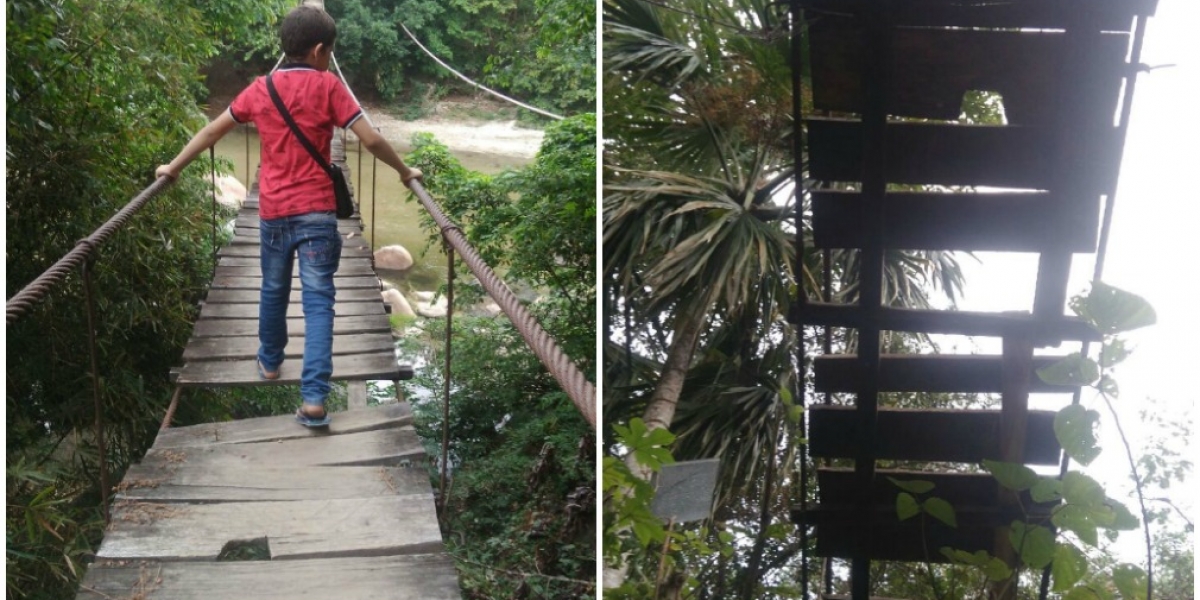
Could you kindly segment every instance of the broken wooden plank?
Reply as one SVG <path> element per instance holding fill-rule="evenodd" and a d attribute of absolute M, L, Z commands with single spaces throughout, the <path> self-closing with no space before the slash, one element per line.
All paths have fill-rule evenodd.
<path fill-rule="evenodd" d="M 1000 460 L 999 411 L 975 410 L 911 410 L 879 409 L 873 452 L 877 460 L 897 460 L 978 463 L 985 459 Z M 810 454 L 815 457 L 852 457 L 856 454 L 854 408 L 849 406 L 810 406 L 808 414 L 810 421 Z M 1028 411 L 1025 463 L 1033 465 L 1056 465 L 1060 457 L 1060 449 L 1053 430 L 1054 413 L 1050 411 Z"/>
<path fill-rule="evenodd" d="M 1025 126 L 988 126 L 893 122 L 887 125 L 885 178 L 890 183 L 988 186 L 1042 190 L 1050 189 L 1056 179 L 1052 130 Z M 858 181 L 862 177 L 863 135 L 861 122 L 855 120 L 810 118 L 807 122 L 812 178 L 824 181 Z M 1119 154 L 1115 128 L 1109 127 L 1101 136 L 1102 140 L 1087 159 L 1107 176 L 1087 182 L 1097 196 L 1110 188 L 1118 172 Z"/>
<path fill-rule="evenodd" d="M 1005 116 L 1009 124 L 1046 126 L 1055 122 L 1055 100 L 1062 85 L 1075 85 L 1075 81 L 1061 78 L 1068 37 L 1063 31 L 993 31 L 933 28 L 894 28 L 891 33 L 892 72 L 904 74 L 890 79 L 886 112 L 891 115 L 952 121 L 960 118 L 964 93 L 975 89 L 996 92 L 1002 95 Z M 844 113 L 862 113 L 862 23 L 851 19 L 821 18 L 810 21 L 813 101 L 817 110 Z M 1103 34 L 1087 58 L 1098 66 L 1096 75 L 1105 83 L 1096 93 L 1104 100 L 1093 107 L 1113 120 L 1130 36 L 1125 33 Z"/>
<path fill-rule="evenodd" d="M 257 305 L 260 301 L 261 292 L 257 289 L 211 289 L 208 293 L 205 300 L 206 303 L 247 303 Z M 377 289 L 337 289 L 335 311 L 338 306 L 352 302 L 382 302 L 381 292 Z M 289 296 L 289 302 L 295 304 L 302 302 L 302 291 L 295 285 Z"/>
<path fill-rule="evenodd" d="M 276 502 L 237 502 L 210 504 L 168 504 L 144 502 L 122 502 L 113 505 L 111 521 L 97 555 L 99 559 L 215 560 L 228 542 L 267 538 L 272 560 L 288 559 L 428 553 L 442 550 L 442 540 L 433 504 L 427 494 L 407 496 Z"/>
<path fill-rule="evenodd" d="M 891 4 L 888 15 L 889 21 L 896 26 L 941 26 L 1022 29 L 1061 29 L 1070 22 L 1070 13 L 1079 10 L 1079 5 L 1074 0 L 1051 0 L 988 2 L 964 2 L 960 0 L 907 0 Z M 1089 3 L 1087 9 L 1098 13 L 1098 19 L 1106 31 L 1130 31 L 1133 15 L 1154 15 L 1157 0 L 1096 0 Z M 871 0 L 803 0 L 802 7 L 814 10 L 811 14 L 827 17 L 838 15 L 864 15 L 880 6 Z"/>
<path fill-rule="evenodd" d="M 239 289 L 262 290 L 262 277 L 254 276 L 239 277 L 235 276 L 224 276 L 217 272 L 210 287 L 216 289 Z M 369 289 L 379 291 L 382 286 L 377 276 L 363 276 L 337 277 L 335 284 L 337 289 Z M 294 275 L 293 286 L 299 289 L 300 283 L 298 273 Z"/>
<path fill-rule="evenodd" d="M 155 449 L 177 448 L 202 445 L 262 442 L 286 439 L 306 439 L 312 436 L 308 430 L 298 427 L 292 415 L 285 415 L 211 423 L 171 428 L 160 431 L 153 445 Z M 332 413 L 333 421 L 327 431 L 329 435 L 340 435 L 413 425 L 411 407 L 406 403 L 395 403 L 354 410 Z"/>
<path fill-rule="evenodd" d="M 299 385 L 301 379 L 302 361 L 286 359 L 280 368 L 280 378 L 273 380 L 263 380 L 258 377 L 256 359 L 232 359 L 234 360 L 191 361 L 182 366 L 174 383 L 182 386 L 205 387 L 280 385 Z M 336 381 L 355 380 L 405 380 L 413 378 L 412 366 L 398 363 L 393 350 L 389 349 L 385 351 L 361 354 L 334 355 L 331 379 Z"/>
<path fill-rule="evenodd" d="M 192 337 L 211 337 L 254 336 L 258 334 L 258 320 L 209 318 L 196 321 Z M 336 315 L 333 320 L 333 331 L 335 335 L 356 334 L 374 332 L 390 332 L 391 327 L 387 316 L 380 311 L 378 315 L 362 316 L 346 316 Z M 303 317 L 287 317 L 288 336 L 303 336 L 305 330 Z"/>
<path fill-rule="evenodd" d="M 199 319 L 252 319 L 257 320 L 259 316 L 259 304 L 234 304 L 206 302 L 201 308 Z M 385 316 L 386 312 L 382 300 L 373 303 L 363 302 L 342 302 L 339 297 L 334 307 L 336 316 Z M 288 318 L 303 318 L 303 308 L 300 302 L 289 303 L 287 314 Z"/>
<path fill-rule="evenodd" d="M 116 501 L 166 502 L 196 503 L 343 499 L 401 495 L 410 496 L 425 494 L 433 501 L 428 472 L 422 468 L 364 467 L 283 468 L 251 466 L 218 470 L 183 465 L 154 467 L 142 465 L 131 466 L 117 489 Z"/>
<path fill-rule="evenodd" d="M 225 444 L 213 444 L 168 448 L 151 447 L 141 464 L 151 467 L 169 468 L 178 465 L 209 469 L 234 469 L 250 466 L 285 468 L 337 466 L 408 466 L 403 463 L 423 460 L 424 450 L 411 425 L 351 433 L 333 434 L 337 422 L 336 415 L 328 433 L 317 429 L 307 429 L 293 421 L 293 426 L 305 435 L 294 438 L 260 442 Z"/>
<path fill-rule="evenodd" d="M 184 362 L 238 359 L 251 359 L 256 358 L 260 343 L 257 336 L 234 336 L 230 337 L 193 337 L 184 349 L 183 358 Z M 395 348 L 395 339 L 390 332 L 373 332 L 347 335 L 335 335 L 333 339 L 333 356 L 342 355 L 384 352 Z M 288 343 L 285 347 L 285 359 L 298 359 L 302 357 L 304 340 L 303 336 L 290 336 Z"/>
<path fill-rule="evenodd" d="M 1096 228 L 1068 228 L 1057 217 L 1061 213 L 1052 209 L 1053 195 L 1044 193 L 888 193 L 883 204 L 884 226 L 881 244 L 884 248 L 977 251 L 1038 252 L 1051 248 L 1067 247 L 1074 252 L 1094 252 L 1096 248 Z M 863 248 L 867 241 L 861 217 L 863 201 L 859 193 L 818 191 L 812 193 L 814 248 Z"/>
<path fill-rule="evenodd" d="M 881 307 L 873 324 L 882 330 L 998 337 L 1017 335 L 1032 337 L 1038 346 L 1057 346 L 1063 341 L 1101 341 L 1101 336 L 1093 327 L 1076 317 L 1062 317 L 1051 319 L 1036 319 L 1026 312 L 1003 313 L 968 311 L 958 311 Z M 793 322 L 814 325 L 855 328 L 863 327 L 867 320 L 858 305 L 808 302 L 802 306 L 794 305 L 790 315 Z"/>
<path fill-rule="evenodd" d="M 411 555 L 266 561 L 194 562 L 150 562 L 120 566 L 101 560 L 89 568 L 83 580 L 77 600 L 106 600 L 134 598 L 141 600 L 228 600 L 248 598 L 259 600 L 293 600 L 299 598 L 387 599 L 392 600 L 459 600 L 461 596 L 454 561 L 444 553 Z"/>
<path fill-rule="evenodd" d="M 1002 393 L 1002 359 L 996 355 L 948 355 L 902 354 L 881 356 L 878 373 L 879 390 L 886 392 L 973 393 Z M 816 392 L 823 393 L 854 393 L 862 376 L 856 355 L 826 355 L 817 357 L 813 361 Z M 1031 376 L 1029 391 L 1041 393 L 1073 393 L 1079 386 L 1058 386 L 1044 383 L 1034 372 Z M 1032 371 L 1061 362 L 1063 357 L 1038 356 L 1033 359 Z"/>

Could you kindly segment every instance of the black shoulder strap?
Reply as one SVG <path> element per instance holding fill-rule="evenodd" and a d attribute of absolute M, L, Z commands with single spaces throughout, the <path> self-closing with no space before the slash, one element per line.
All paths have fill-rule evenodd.
<path fill-rule="evenodd" d="M 286 108 L 273 83 L 271 75 L 266 76 L 266 86 L 273 102 L 280 113 L 293 133 L 308 152 L 321 167 L 325 171 L 329 173 L 332 166 L 328 164 L 317 150 L 303 134 Z"/>

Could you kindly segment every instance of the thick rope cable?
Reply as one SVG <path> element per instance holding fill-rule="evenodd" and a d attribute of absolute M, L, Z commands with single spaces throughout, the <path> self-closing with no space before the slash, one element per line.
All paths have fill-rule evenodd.
<path fill-rule="evenodd" d="M 419 180 L 412 180 L 409 185 L 418 199 L 439 227 L 444 238 L 460 255 L 463 261 L 509 318 L 535 354 L 567 394 L 590 425 L 596 426 L 596 395 L 594 386 L 522 304 L 502 280 L 498 278 L 466 239 L 460 228 L 446 217 L 424 188 Z"/>
<path fill-rule="evenodd" d="M 6 324 L 11 325 L 32 306 L 43 299 L 48 291 L 65 278 L 67 274 L 79 266 L 117 230 L 124 226 L 127 221 L 150 200 L 164 191 L 173 181 L 167 177 L 161 177 L 141 192 L 116 214 L 48 269 L 8 300 L 6 304 Z"/>
<path fill-rule="evenodd" d="M 545 116 L 558 120 L 564 119 L 564 117 L 532 106 L 507 96 L 480 84 L 470 79 L 447 64 L 440 59 L 424 46 L 408 29 L 403 23 L 399 24 L 411 40 L 433 60 L 438 64 L 452 73 L 462 80 L 469 84 L 504 100 Z"/>

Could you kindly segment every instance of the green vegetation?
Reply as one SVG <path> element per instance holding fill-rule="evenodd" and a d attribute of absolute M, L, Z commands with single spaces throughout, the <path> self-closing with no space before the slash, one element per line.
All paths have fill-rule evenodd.
<path fill-rule="evenodd" d="M 449 549 L 456 557 L 467 597 L 591 597 L 594 593 L 595 554 L 595 443 L 592 430 L 506 318 L 461 316 L 485 294 L 466 268 L 461 266 L 455 289 L 452 391 L 448 424 L 443 422 L 441 397 L 444 357 L 444 321 L 432 321 L 425 331 L 430 354 L 407 396 L 413 398 L 419 429 L 430 457 L 441 455 L 442 427 L 448 425 L 451 484 L 445 492 L 443 517 Z M 425 171 L 427 188 L 490 265 L 504 273 L 506 281 L 536 297 L 528 306 L 546 329 L 585 373 L 594 373 L 595 323 L 594 243 L 595 227 L 595 116 L 587 113 L 550 126 L 535 163 L 519 171 L 489 176 L 465 170 L 442 145 L 427 136 L 418 137 L 410 162 Z"/>
<path fill-rule="evenodd" d="M 337 57 L 356 93 L 377 95 L 411 113 L 450 91 L 473 94 L 475 90 L 432 61 L 403 31 L 401 23 L 432 52 L 471 79 L 545 110 L 570 114 L 593 111 L 595 102 L 595 7 L 587 0 L 343 0 L 326 2 L 327 9 L 338 23 Z"/>

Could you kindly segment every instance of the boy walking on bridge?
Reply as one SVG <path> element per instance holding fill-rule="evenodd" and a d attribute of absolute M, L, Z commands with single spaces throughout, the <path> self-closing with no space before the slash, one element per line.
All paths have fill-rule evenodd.
<path fill-rule="evenodd" d="M 295 416 L 306 427 L 328 426 L 330 419 L 324 405 L 330 390 L 335 289 L 334 274 L 338 270 L 342 240 L 338 231 L 333 181 L 292 132 L 268 90 L 268 78 L 302 133 L 329 163 L 334 125 L 352 130 L 371 153 L 396 170 L 406 185 L 422 176 L 421 171 L 408 167 L 394 150 L 366 121 L 359 106 L 337 77 L 328 72 L 337 33 L 333 19 L 321 9 L 303 6 L 293 9 L 282 21 L 280 32 L 281 46 L 287 60 L 274 74 L 259 78 L 239 94 L 227 110 L 196 134 L 169 164 L 158 167 L 155 176 L 175 179 L 190 162 L 240 123 L 255 122 L 262 145 L 259 185 L 262 286 L 260 303 L 257 366 L 261 379 L 278 380 L 288 338 L 286 320 L 292 277 L 293 256 L 297 257 L 302 288 L 305 333 L 301 387 L 302 404 Z"/>

